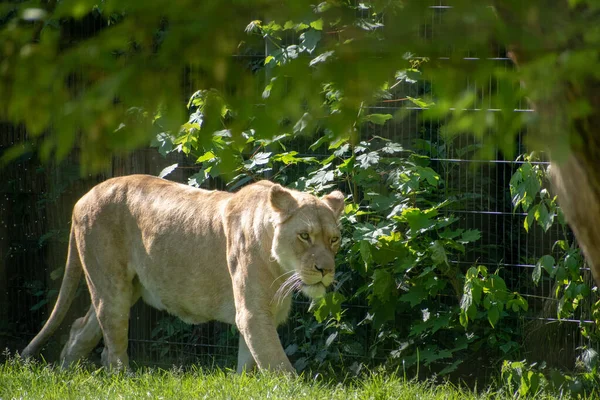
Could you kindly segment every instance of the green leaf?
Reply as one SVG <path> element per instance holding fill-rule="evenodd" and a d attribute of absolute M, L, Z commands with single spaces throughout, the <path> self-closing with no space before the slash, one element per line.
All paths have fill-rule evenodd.
<path fill-rule="evenodd" d="M 500 318 L 500 311 L 497 305 L 493 305 L 489 308 L 488 313 L 488 320 L 490 324 L 494 329 L 496 325 Z"/>
<path fill-rule="evenodd" d="M 42 300 L 31 307 L 30 306 L 30 311 L 35 311 L 39 309 L 43 306 L 48 303 L 48 300 L 46 299 L 44 299 Z"/>
<path fill-rule="evenodd" d="M 267 99 L 269 97 L 275 83 L 277 79 L 277 77 L 273 77 L 267 85 L 266 85 L 264 91 L 263 89 L 262 97 L 263 99 Z"/>
<path fill-rule="evenodd" d="M 469 316 L 472 309 L 474 309 L 472 293 L 471 289 L 473 285 L 470 283 L 465 284 L 465 289 L 461 298 L 460 305 L 460 311 L 461 309 L 460 318 L 460 322 L 462 326 L 466 328 L 468 324 Z"/>
<path fill-rule="evenodd" d="M 204 181 L 208 178 L 208 176 L 207 172 L 203 169 L 201 171 L 195 174 L 194 174 L 188 178 L 188 185 L 195 187 L 200 187 Z"/>
<path fill-rule="evenodd" d="M 431 258 L 434 264 L 437 265 L 443 264 L 447 264 L 448 262 L 446 251 L 442 243 L 438 239 L 430 245 L 430 249 Z"/>
<path fill-rule="evenodd" d="M 356 157 L 356 161 L 360 162 L 359 163 L 360 168 L 365 169 L 366 169 L 372 166 L 376 166 L 379 163 L 380 157 L 378 153 L 374 151 L 371 152 L 365 153 L 363 153 Z"/>
<path fill-rule="evenodd" d="M 309 179 L 305 182 L 307 186 L 322 186 L 327 184 L 334 180 L 334 171 L 327 169 L 325 167 L 311 174 Z"/>
<path fill-rule="evenodd" d="M 535 213 L 535 217 L 539 224 L 543 229 L 546 233 L 552 226 L 554 221 L 554 213 L 550 213 L 544 203 L 540 203 Z"/>
<path fill-rule="evenodd" d="M 368 241 L 361 241 L 360 244 L 360 254 L 365 266 L 365 271 L 367 271 L 372 261 L 372 256 L 371 249 L 370 245 Z"/>
<path fill-rule="evenodd" d="M 460 240 L 458 240 L 459 242 L 464 244 L 476 241 L 480 239 L 481 237 L 481 233 L 479 230 L 475 229 L 469 229 L 464 232 Z"/>
<path fill-rule="evenodd" d="M 438 233 L 439 237 L 445 239 L 455 239 L 460 236 L 464 231 L 465 230 L 461 228 L 453 230 L 447 228 L 443 231 Z"/>
<path fill-rule="evenodd" d="M 178 163 L 176 163 L 166 167 L 160 172 L 158 176 L 159 178 L 163 178 L 171 173 L 178 167 Z"/>
<path fill-rule="evenodd" d="M 439 183 L 440 177 L 432 168 L 428 167 L 415 166 L 416 173 L 420 176 L 420 180 L 424 178 L 431 186 L 433 186 L 437 187 Z"/>
<path fill-rule="evenodd" d="M 405 295 L 400 296 L 399 300 L 403 302 L 409 302 L 411 307 L 414 307 L 422 302 L 427 299 L 427 293 L 423 287 L 419 286 L 413 286 Z"/>
<path fill-rule="evenodd" d="M 536 264 L 532 273 L 532 277 L 533 281 L 536 285 L 538 284 L 541 277 L 542 266 L 541 266 L 540 262 L 536 263 Z"/>
<path fill-rule="evenodd" d="M 422 74 L 419 70 L 413 69 L 405 69 L 407 70 L 402 70 L 397 72 L 394 78 L 398 81 L 403 81 L 410 84 L 415 83 L 420 79 Z"/>
<path fill-rule="evenodd" d="M 329 347 L 337 337 L 338 336 L 338 332 L 333 332 L 333 333 L 329 335 L 325 342 L 325 347 Z"/>
<path fill-rule="evenodd" d="M 412 234 L 414 234 L 425 231 L 432 228 L 436 225 L 436 221 L 431 218 L 437 215 L 437 211 L 433 210 L 426 212 L 417 208 L 408 208 L 403 211 L 401 215 L 401 219 L 404 219 L 409 225 Z"/>
<path fill-rule="evenodd" d="M 408 96 L 405 97 L 420 108 L 428 108 L 434 105 L 436 104 L 433 102 L 428 102 L 419 98 L 415 98 Z"/>
<path fill-rule="evenodd" d="M 530 208 L 541 189 L 541 181 L 537 174 L 538 168 L 529 163 L 524 163 L 512 177 L 510 183 L 510 188 L 512 199 L 515 209 L 520 205 L 525 212 L 529 211 Z M 528 225 L 531 226 L 530 222 Z"/>
<path fill-rule="evenodd" d="M 268 163 L 270 159 L 270 157 L 272 153 L 270 152 L 259 152 L 254 155 L 251 159 L 255 165 L 263 165 Z"/>
<path fill-rule="evenodd" d="M 527 215 L 524 221 L 524 227 L 527 233 L 529 230 L 533 224 L 535 220 L 535 216 L 537 212 L 539 205 L 535 204 L 537 205 L 535 205 L 528 209 Z"/>
<path fill-rule="evenodd" d="M 547 273 L 551 276 L 553 276 L 554 271 L 554 267 L 556 264 L 556 262 L 553 256 L 549 255 L 545 255 L 540 258 L 536 264 L 536 269 L 539 266 L 545 269 Z"/>
<path fill-rule="evenodd" d="M 302 117 L 297 121 L 293 128 L 294 135 L 295 134 L 305 133 L 308 132 L 313 125 L 313 119 L 312 115 L 308 113 L 304 113 Z"/>
<path fill-rule="evenodd" d="M 316 30 L 321 31 L 323 28 L 323 19 L 320 18 L 320 19 L 310 22 L 310 27 Z"/>
<path fill-rule="evenodd" d="M 158 133 L 152 142 L 150 146 L 157 147 L 160 154 L 164 157 L 174 149 L 173 139 L 170 134 L 163 132 L 162 133 Z"/>
<path fill-rule="evenodd" d="M 305 163 L 310 164 L 316 162 L 316 158 L 312 157 L 296 157 L 299 152 L 293 151 L 289 151 L 291 152 L 287 152 L 276 154 L 271 159 L 276 162 L 281 162 L 286 165 L 294 165 L 300 163 Z"/>
<path fill-rule="evenodd" d="M 52 280 L 56 280 L 63 277 L 64 271 L 64 267 L 60 267 L 55 269 L 51 272 L 50 277 Z"/>
<path fill-rule="evenodd" d="M 383 269 L 376 269 L 373 275 L 373 282 L 372 284 L 373 294 L 383 302 L 388 302 L 390 298 L 395 291 L 395 281 L 392 275 L 387 271 Z"/>
<path fill-rule="evenodd" d="M 313 66 L 319 63 L 325 62 L 326 60 L 334 54 L 334 52 L 332 49 L 331 51 L 327 51 L 321 54 L 310 61 L 309 66 Z"/>
<path fill-rule="evenodd" d="M 313 29 L 309 29 L 300 35 L 301 43 L 299 47 L 299 51 L 302 52 L 306 51 L 310 54 L 314 51 L 321 38 L 321 32 L 317 30 Z"/>
<path fill-rule="evenodd" d="M 465 360 L 462 359 L 458 359 L 451 364 L 447 366 L 439 372 L 439 375 L 442 376 L 450 373 L 455 371 L 460 364 Z"/>
<path fill-rule="evenodd" d="M 373 123 L 379 125 L 383 125 L 388 120 L 393 118 L 394 117 L 390 114 L 369 114 L 364 117 L 364 121 L 372 122 Z"/>
<path fill-rule="evenodd" d="M 571 279 L 576 279 L 579 275 L 579 271 L 580 267 L 583 267 L 582 262 L 580 258 L 576 253 L 570 252 L 564 256 L 564 265 L 566 270 L 570 272 L 573 278 Z"/>
<path fill-rule="evenodd" d="M 335 292 L 329 292 L 319 300 L 317 307 L 314 312 L 315 317 L 318 322 L 324 322 L 331 314 L 338 322 L 341 318 L 341 303 L 347 299 L 341 293 Z"/>
<path fill-rule="evenodd" d="M 383 153 L 392 154 L 405 151 L 404 150 L 404 148 L 400 144 L 392 142 L 388 142 L 381 150 Z"/>
<path fill-rule="evenodd" d="M 260 20 L 253 20 L 246 26 L 245 31 L 247 33 L 259 33 L 262 21 Z"/>
<path fill-rule="evenodd" d="M 197 163 L 201 163 L 203 162 L 210 161 L 216 158 L 215 154 L 211 151 L 208 151 L 205 153 L 196 160 Z"/>

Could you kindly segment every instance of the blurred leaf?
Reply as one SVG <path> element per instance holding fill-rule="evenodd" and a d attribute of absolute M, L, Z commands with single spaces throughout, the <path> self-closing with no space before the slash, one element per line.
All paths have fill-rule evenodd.
<path fill-rule="evenodd" d="M 159 178 L 163 178 L 171 173 L 178 167 L 178 163 L 176 163 L 166 167 L 160 172 L 158 176 Z"/>
<path fill-rule="evenodd" d="M 300 35 L 301 44 L 299 49 L 301 53 L 305 51 L 311 53 L 314 51 L 317 45 L 321 38 L 321 32 L 317 30 L 313 29 L 309 29 Z"/>
<path fill-rule="evenodd" d="M 371 122 L 378 125 L 383 125 L 387 121 L 393 118 L 394 117 L 390 114 L 370 114 L 365 116 L 365 121 Z"/>
<path fill-rule="evenodd" d="M 333 49 L 332 51 L 327 51 L 321 54 L 310 61 L 309 66 L 313 66 L 317 64 L 322 63 L 324 62 L 334 54 L 334 53 Z"/>

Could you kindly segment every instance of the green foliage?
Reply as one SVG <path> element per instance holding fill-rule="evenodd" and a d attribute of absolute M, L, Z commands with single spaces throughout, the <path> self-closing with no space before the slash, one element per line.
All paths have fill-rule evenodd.
<path fill-rule="evenodd" d="M 509 293 L 501 277 L 479 267 L 482 278 L 476 274 L 465 281 L 465 273 L 455 261 L 456 257 L 466 253 L 469 244 L 480 239 L 479 231 L 454 227 L 459 219 L 444 210 L 460 200 L 446 198 L 443 193 L 444 181 L 430 165 L 429 158 L 404 149 L 401 145 L 380 137 L 357 141 L 326 134 L 309 147 L 314 150 L 326 145 L 331 154 L 323 157 L 297 157 L 297 153 L 286 150 L 288 136 L 269 141 L 256 140 L 249 129 L 246 142 L 240 146 L 219 131 L 203 147 L 197 146 L 191 131 L 184 127 L 179 134 L 170 136 L 173 143 L 193 142 L 188 151 L 213 178 L 223 170 L 220 154 L 230 153 L 237 162 L 232 169 L 235 173 L 229 183 L 232 187 L 260 177 L 265 173 L 290 186 L 320 194 L 341 186 L 347 189 L 348 197 L 342 222 L 344 238 L 338 259 L 338 291 L 327 295 L 311 306 L 316 320 L 300 319 L 297 331 L 305 331 L 306 342 L 300 345 L 293 343 L 286 348 L 298 369 L 329 370 L 340 364 L 348 365 L 351 370 L 360 371 L 365 360 L 386 359 L 393 364 L 402 362 L 407 367 L 419 365 L 431 368 L 444 360 L 452 360 L 440 373 L 449 373 L 457 368 L 470 347 L 479 348 L 488 341 L 505 354 L 514 352 L 517 347 L 510 330 L 494 331 L 504 316 L 526 310 L 528 305 L 517 293 Z M 366 315 L 348 315 L 343 305 L 348 301 L 368 304 Z M 295 176 L 286 167 L 302 162 L 308 171 Z M 363 346 L 369 329 L 374 329 L 376 341 L 367 349 Z M 478 290 L 485 295 L 476 296 L 471 307 L 465 306 L 466 298 Z M 265 151 L 267 147 L 283 149 L 280 153 Z M 183 146 L 173 146 L 173 151 L 186 151 Z M 357 126 L 364 122 L 357 113 Z M 337 99 L 343 99 L 343 94 L 338 92 Z"/>
<path fill-rule="evenodd" d="M 593 291 L 585 276 L 583 255 L 574 238 L 569 232 L 562 210 L 548 190 L 547 170 L 543 168 L 535 154 L 522 156 L 523 162 L 513 175 L 510 182 L 510 189 L 515 210 L 522 209 L 526 214 L 524 221 L 524 228 L 530 232 L 535 221 L 544 232 L 557 225 L 561 236 L 554 243 L 552 247 L 553 253 L 544 255 L 538 259 L 532 273 L 532 279 L 536 286 L 543 279 L 550 279 L 554 285 L 554 295 L 557 300 L 557 318 L 572 318 L 585 300 L 589 299 Z M 598 337 L 597 329 L 592 325 L 581 323 L 581 330 L 585 337 Z M 592 306 L 592 317 L 597 320 L 599 302 Z"/>
<path fill-rule="evenodd" d="M 265 0 L 210 2 L 198 13 L 196 2 L 186 0 L 173 4 L 164 0 L 102 1 L 65 0 L 58 2 L 7 2 L 0 7 L 0 77 L 0 119 L 27 126 L 32 146 L 16 147 L 3 155 L 5 162 L 34 147 L 44 159 L 65 157 L 76 144 L 80 149 L 84 171 L 101 169 L 110 159 L 110 155 L 144 145 L 153 134 L 150 116 L 161 110 L 163 132 L 177 132 L 184 110 L 179 105 L 183 86 L 201 88 L 226 87 L 225 102 L 235 108 L 240 123 L 230 129 L 233 140 L 243 142 L 246 123 L 251 120 L 259 138 L 271 138 L 289 131 L 283 117 L 300 131 L 313 132 L 317 125 L 345 138 L 354 135 L 356 110 L 379 95 L 390 101 L 407 102 L 428 110 L 429 118 L 448 118 L 447 133 L 469 132 L 485 141 L 479 152 L 481 156 L 491 156 L 499 149 L 509 156 L 514 150 L 514 138 L 524 124 L 539 123 L 524 113 L 514 113 L 526 96 L 539 104 L 557 101 L 552 113 L 541 118 L 548 128 L 530 135 L 531 143 L 541 148 L 549 145 L 556 154 L 564 153 L 573 134 L 570 123 L 594 114 L 590 93 L 596 79 L 596 58 L 600 36 L 593 27 L 598 25 L 597 5 L 592 0 L 560 1 L 549 8 L 547 0 L 477 4 L 464 0 L 454 1 L 450 10 L 431 9 L 428 2 L 370 1 L 360 3 L 329 1 L 317 3 L 301 0 L 279 5 Z M 407 93 L 398 96 L 396 83 L 382 84 L 387 81 L 409 83 L 421 79 L 436 82 L 436 100 Z M 332 116 L 319 112 L 324 82 L 347 94 Z M 506 69 L 497 62 L 505 53 L 497 48 L 511 48 L 521 63 L 519 70 Z M 385 114 L 362 115 L 363 121 L 378 124 L 390 118 Z M 239 61 L 266 46 L 268 54 L 263 60 Z M 406 65 L 407 60 L 435 59 L 424 68 Z M 249 21 L 249 15 L 260 15 L 263 20 Z M 261 67 L 271 71 L 264 75 L 256 73 Z M 313 118 L 302 123 L 305 112 Z M 463 57 L 479 57 L 478 62 Z M 258 94 L 255 87 L 266 88 Z"/>
<path fill-rule="evenodd" d="M 547 368 L 543 363 L 538 365 L 537 363 L 527 364 L 526 361 L 504 361 L 502 367 L 501 379 L 507 391 L 516 397 L 523 398 L 538 398 L 543 392 L 558 393 L 564 394 L 567 393 L 577 398 L 592 398 L 597 396 L 597 391 L 600 383 L 597 371 L 597 366 L 590 364 L 591 359 L 597 359 L 597 354 L 594 350 L 588 349 L 583 352 L 582 361 L 588 364 L 584 366 L 585 371 L 573 375 L 569 375 L 557 370 Z"/>
<path fill-rule="evenodd" d="M 478 317 L 478 306 L 482 305 L 487 314 L 487 318 L 491 326 L 494 327 L 502 317 L 506 316 L 508 312 L 512 312 L 527 311 L 528 305 L 525 299 L 518 293 L 509 291 L 503 279 L 496 274 L 488 274 L 487 268 L 483 266 L 476 267 L 472 267 L 467 271 L 465 281 L 464 292 L 461 301 L 461 310 L 460 319 L 461 325 L 467 327 L 470 319 L 473 320 Z"/>
<path fill-rule="evenodd" d="M 347 195 L 345 211 L 342 219 L 343 241 L 338 257 L 337 289 L 311 305 L 315 319 L 308 320 L 299 313 L 295 323 L 307 339 L 301 344 L 292 343 L 286 348 L 298 369 L 331 370 L 342 364 L 357 372 L 367 365 L 383 360 L 392 365 L 401 363 L 405 367 L 425 366 L 444 374 L 452 372 L 475 350 L 497 351 L 504 355 L 514 353 L 518 347 L 510 324 L 503 324 L 504 317 L 527 311 L 527 303 L 519 294 L 509 292 L 499 273 L 489 274 L 483 266 L 466 270 L 456 260 L 469 252 L 469 244 L 480 239 L 480 231 L 456 227 L 458 218 L 447 211 L 452 206 L 460 207 L 461 196 L 446 196 L 444 180 L 432 166 L 430 158 L 434 144 L 418 153 L 388 139 L 368 134 L 369 126 L 392 122 L 393 115 L 370 113 L 369 102 L 399 96 L 421 78 L 420 69 L 428 60 L 407 55 L 403 58 L 404 70 L 396 72 L 391 82 L 384 81 L 360 103 L 349 103 L 349 94 L 337 80 L 319 82 L 321 100 L 317 106 L 309 105 L 296 121 L 291 114 L 280 114 L 279 128 L 268 135 L 260 132 L 260 115 L 248 120 L 216 90 L 202 90 L 193 94 L 188 102 L 189 118 L 177 133 L 160 133 L 154 142 L 162 152 L 182 152 L 197 161 L 200 171 L 189 179 L 189 185 L 200 186 L 208 177 L 225 179 L 231 189 L 266 176 L 296 189 L 323 194 L 335 188 L 343 188 Z M 320 45 L 312 46 L 319 30 L 309 24 L 254 21 L 246 28 L 277 44 L 264 60 L 273 75 L 286 71 L 290 62 L 316 63 L 314 59 L 297 57 L 297 53 L 318 52 Z M 266 83 L 263 97 L 267 104 L 273 99 L 282 100 L 278 75 Z M 353 107 L 353 117 L 343 120 L 347 130 L 331 129 L 326 121 L 336 121 L 342 109 Z M 298 148 L 299 139 L 314 129 L 322 135 L 304 150 Z M 304 45 L 283 45 L 280 38 L 292 30 Z M 349 302 L 366 305 L 365 311 L 349 311 L 343 305 Z M 241 126 L 245 127 L 240 137 L 232 133 Z M 409 96 L 414 103 L 424 101 L 415 96 Z M 298 151 L 287 150 L 292 142 Z M 312 152 L 313 156 L 300 155 L 304 151 Z"/>
<path fill-rule="evenodd" d="M 553 225 L 555 217 L 558 216 L 560 225 L 565 225 L 564 217 L 561 210 L 556 201 L 556 197 L 552 197 L 544 184 L 546 180 L 546 171 L 541 164 L 530 161 L 535 160 L 535 154 L 533 153 L 522 157 L 524 161 L 512 176 L 510 183 L 510 190 L 515 212 L 520 208 L 528 214 L 524 221 L 524 227 L 527 232 L 535 221 L 544 231 L 548 231 Z M 520 161 L 519 157 L 516 161 Z"/>
<path fill-rule="evenodd" d="M 184 322 L 179 318 L 172 316 L 167 316 L 160 319 L 152 330 L 151 335 L 153 341 L 151 345 L 152 350 L 156 351 L 158 356 L 157 359 L 164 359 L 173 348 L 172 343 L 178 344 L 191 342 L 194 337 L 193 326 Z"/>
<path fill-rule="evenodd" d="M 448 364 L 441 372 L 450 373 L 465 357 L 465 350 L 489 348 L 510 354 L 516 346 L 504 317 L 527 310 L 522 296 L 508 291 L 499 271 L 492 273 L 477 265 L 466 270 L 457 261 L 481 233 L 457 227 L 458 219 L 447 211 L 450 205 L 460 207 L 461 198 L 446 195 L 444 180 L 427 156 L 439 157 L 447 146 L 425 141 L 415 143 L 417 152 L 407 150 L 400 144 L 370 135 L 367 129 L 403 118 L 411 111 L 402 110 L 395 115 L 371 111 L 371 104 L 390 101 L 426 109 L 426 118 L 447 118 L 444 134 L 449 143 L 455 134 L 469 132 L 484 143 L 458 152 L 491 158 L 499 150 L 509 156 L 522 126 L 537 121 L 513 110 L 521 105 L 525 95 L 542 104 L 556 102 L 555 113 L 540 118 L 549 128 L 529 135 L 533 145 L 551 146 L 556 155 L 572 141 L 571 123 L 594 112 L 585 89 L 595 87 L 598 42 L 596 5 L 586 0 L 563 2 L 549 8 L 547 0 L 523 2 L 490 2 L 496 9 L 464 0 L 455 1 L 431 40 L 432 11 L 427 2 L 312 2 L 298 1 L 283 5 L 262 0 L 207 3 L 198 14 L 197 2 L 183 1 L 174 5 L 163 0 L 95 3 L 67 0 L 59 2 L 11 2 L 0 7 L 0 118 L 26 125 L 32 144 L 3 153 L 4 162 L 34 147 L 44 159 L 62 159 L 77 143 L 86 171 L 102 168 L 117 153 L 145 144 L 152 134 L 160 153 L 181 152 L 198 162 L 198 170 L 187 183 L 199 187 L 209 178 L 225 179 L 231 190 L 265 176 L 293 187 L 321 194 L 334 187 L 343 187 L 348 194 L 343 224 L 345 240 L 338 260 L 340 289 L 314 305 L 316 320 L 304 321 L 303 329 L 314 334 L 312 345 L 298 351 L 312 354 L 324 345 L 327 350 L 316 369 L 326 366 L 331 354 L 351 354 L 372 360 L 383 357 L 392 363 L 429 366 L 442 360 Z M 556 253 L 540 258 L 533 273 L 534 283 L 549 277 L 558 280 L 559 316 L 570 315 L 589 292 L 580 275 L 582 256 L 567 236 L 555 244 Z M 526 212 L 525 229 L 530 230 L 535 223 L 547 231 L 557 221 L 564 227 L 560 210 L 543 186 L 543 169 L 526 161 L 510 183 L 514 206 Z M 500 55 L 491 41 L 525 56 L 520 69 L 511 71 L 486 61 Z M 319 138 L 306 149 L 319 155 L 287 150 L 290 141 L 316 134 Z M 188 120 L 182 127 L 182 74 L 188 87 L 199 88 L 187 104 Z M 406 89 L 411 83 L 435 81 L 435 96 Z M 259 62 L 240 62 L 231 55 L 249 55 L 266 45 L 267 54 Z M 358 302 L 367 307 L 364 315 L 352 316 L 345 312 L 344 302 Z M 359 335 L 374 338 L 368 348 L 348 351 Z M 166 326 L 156 333 L 167 338 L 177 333 Z M 490 87 L 489 91 L 473 90 L 465 85 L 467 78 L 477 87 Z M 462 57 L 474 54 L 482 60 L 475 65 Z M 269 17 L 248 23 L 248 14 Z M 80 30 L 97 21 L 98 31 Z M 178 166 L 172 165 L 160 174 L 165 177 Z"/>

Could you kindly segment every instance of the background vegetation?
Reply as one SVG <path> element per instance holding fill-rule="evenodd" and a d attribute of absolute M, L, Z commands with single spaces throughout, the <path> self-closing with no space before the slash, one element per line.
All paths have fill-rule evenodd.
<path fill-rule="evenodd" d="M 285 346 L 299 372 L 357 374 L 378 364 L 423 376 L 447 375 L 462 379 L 481 378 L 500 372 L 507 386 L 526 395 L 549 385 L 578 392 L 592 390 L 596 372 L 596 352 L 598 304 L 581 252 L 548 185 L 546 160 L 561 161 L 578 156 L 584 173 L 573 176 L 595 191 L 595 125 L 598 40 L 598 6 L 593 1 L 508 1 L 488 3 L 401 1 L 295 3 L 283 6 L 268 2 L 206 1 L 199 11 L 197 2 L 128 1 L 11 2 L 0 5 L 0 118 L 25 128 L 28 134 L 3 151 L 2 160 L 20 162 L 33 156 L 63 166 L 52 173 L 59 178 L 43 200 L 51 203 L 80 174 L 101 171 L 115 161 L 113 157 L 151 143 L 172 162 L 157 175 L 187 180 L 190 185 L 233 189 L 265 177 L 295 188 L 322 194 L 336 186 L 347 194 L 336 290 L 314 304 L 297 303 Z M 528 362 L 522 346 L 531 309 L 551 309 L 545 316 L 576 321 L 587 342 L 578 361 L 579 375 L 570 378 L 541 363 Z M 533 265 L 531 272 L 509 272 L 496 247 L 522 245 L 514 236 L 490 238 L 491 228 L 466 217 L 484 203 L 504 202 L 498 211 L 515 214 L 513 232 L 542 230 L 553 242 L 532 260 L 526 251 L 513 265 Z M 513 160 L 525 144 L 550 153 L 530 153 L 518 159 L 519 167 L 504 177 L 464 170 L 453 161 L 471 159 Z M 151 331 L 157 354 L 165 355 L 174 343 L 191 342 L 197 330 L 166 317 Z M 27 279 L 28 290 L 35 296 L 34 312 L 52 303 L 54 292 L 38 279 Z M 383 128 L 407 122 L 415 132 L 408 139 Z M 64 236 L 65 228 L 38 234 L 38 246 Z M 81 169 L 69 174 L 61 168 L 79 158 Z M 525 112 L 528 97 L 538 112 Z M 509 65 L 508 56 L 519 62 L 519 70 Z M 596 203 L 590 202 L 588 213 L 595 216 Z M 219 333 L 234 338 L 235 330 Z M 542 288 L 551 286 L 551 296 Z"/>

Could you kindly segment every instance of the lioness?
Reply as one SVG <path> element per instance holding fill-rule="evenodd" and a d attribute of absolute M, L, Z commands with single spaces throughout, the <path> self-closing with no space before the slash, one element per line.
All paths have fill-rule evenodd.
<path fill-rule="evenodd" d="M 60 355 L 65 366 L 85 356 L 104 338 L 103 365 L 113 367 L 127 366 L 128 322 L 131 307 L 141 297 L 151 306 L 170 313 L 191 324 L 215 320 L 238 325 L 240 335 L 237 372 L 254 367 L 294 372 L 278 338 L 276 327 L 287 319 L 291 303 L 291 293 L 298 289 L 311 298 L 321 297 L 334 278 L 334 256 L 340 245 L 339 217 L 343 209 L 344 196 L 337 190 L 320 199 L 312 195 L 288 189 L 267 181 L 250 184 L 236 193 L 203 190 L 145 175 L 133 175 L 110 179 L 94 187 L 76 203 L 73 212 L 69 248 L 64 278 L 56 304 L 46 324 L 23 352 L 25 357 L 35 355 L 62 321 L 71 303 L 83 271 L 93 303 L 85 316 L 76 320 L 71 328 L 70 337 Z"/>

